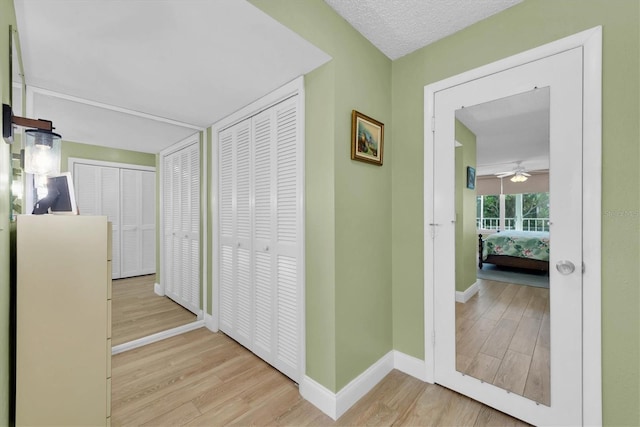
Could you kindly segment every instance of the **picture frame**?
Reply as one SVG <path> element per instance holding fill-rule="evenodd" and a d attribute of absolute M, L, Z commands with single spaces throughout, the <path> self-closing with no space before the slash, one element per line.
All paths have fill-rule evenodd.
<path fill-rule="evenodd" d="M 475 189 L 475 185 L 476 171 L 474 167 L 468 166 L 467 169 L 467 182 L 466 187 L 469 189 Z"/>
<path fill-rule="evenodd" d="M 373 164 L 380 166 L 383 164 L 384 140 L 384 124 L 355 110 L 352 110 L 352 123 L 351 146 L 351 159 Z"/>

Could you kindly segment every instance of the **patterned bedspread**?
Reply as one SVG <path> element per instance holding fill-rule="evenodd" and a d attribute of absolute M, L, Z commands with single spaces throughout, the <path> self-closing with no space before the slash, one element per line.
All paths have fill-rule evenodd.
<path fill-rule="evenodd" d="M 504 255 L 522 258 L 534 259 L 544 261 L 549 261 L 549 232 L 518 231 L 507 230 L 492 234 L 484 238 L 483 261 L 489 255 Z"/>

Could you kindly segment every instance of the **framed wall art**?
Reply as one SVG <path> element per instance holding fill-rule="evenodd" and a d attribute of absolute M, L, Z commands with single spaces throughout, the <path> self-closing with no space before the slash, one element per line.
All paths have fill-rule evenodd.
<path fill-rule="evenodd" d="M 352 116 L 351 159 L 379 165 L 383 165 L 384 133 L 384 124 L 353 109 Z"/>

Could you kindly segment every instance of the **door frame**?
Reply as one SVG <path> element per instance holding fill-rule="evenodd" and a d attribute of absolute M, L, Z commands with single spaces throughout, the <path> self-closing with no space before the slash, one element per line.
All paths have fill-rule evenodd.
<path fill-rule="evenodd" d="M 583 48 L 583 170 L 590 172 L 583 174 L 583 298 L 582 303 L 583 341 L 583 424 L 602 424 L 601 294 L 601 238 L 602 114 L 602 27 L 598 26 L 570 36 L 425 86 L 424 95 L 424 226 L 423 234 L 424 250 L 424 314 L 426 380 L 433 384 L 435 380 L 435 313 L 434 252 L 429 224 L 434 223 L 434 178 L 431 172 L 435 163 L 434 152 L 434 116 L 435 112 L 434 97 L 437 92 L 474 80 L 575 48 Z"/>
<path fill-rule="evenodd" d="M 306 372 L 306 328 L 305 293 L 306 279 L 305 190 L 305 100 L 304 77 L 300 76 L 295 79 L 214 124 L 210 129 L 210 137 L 211 145 L 210 152 L 212 169 L 211 178 L 211 192 L 210 205 L 212 214 L 211 229 L 211 248 L 212 290 L 209 302 L 212 308 L 212 315 L 207 320 L 207 327 L 214 332 L 219 331 L 220 269 L 220 249 L 219 233 L 220 227 L 219 202 L 220 192 L 218 171 L 219 157 L 219 133 L 224 130 L 273 106 L 296 95 L 299 121 L 298 125 L 298 136 L 300 147 L 297 162 L 297 170 L 300 187 L 297 200 L 299 213 L 297 228 L 299 239 L 298 253 L 300 277 L 299 276 L 300 296 L 298 310 L 300 343 L 298 343 L 299 357 L 298 363 L 299 369 L 299 382 L 303 379 Z"/>

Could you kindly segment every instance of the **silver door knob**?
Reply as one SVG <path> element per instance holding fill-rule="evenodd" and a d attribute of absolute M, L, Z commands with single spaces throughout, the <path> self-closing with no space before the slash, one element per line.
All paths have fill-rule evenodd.
<path fill-rule="evenodd" d="M 557 262 L 556 267 L 556 268 L 561 274 L 566 275 L 573 273 L 575 270 L 575 266 L 571 261 L 565 260 L 564 260 Z"/>

